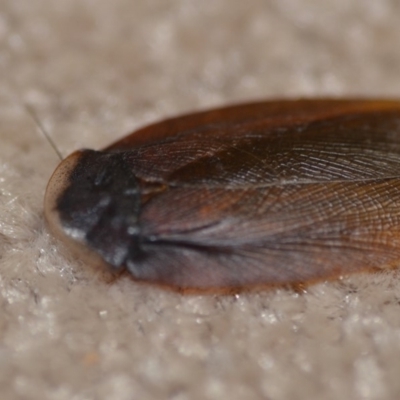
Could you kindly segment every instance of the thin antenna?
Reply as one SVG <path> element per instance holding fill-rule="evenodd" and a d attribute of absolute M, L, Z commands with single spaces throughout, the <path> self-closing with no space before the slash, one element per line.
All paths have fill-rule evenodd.
<path fill-rule="evenodd" d="M 48 142 L 60 159 L 61 162 L 63 159 L 63 157 L 61 153 L 58 149 L 56 145 L 47 132 L 39 119 L 34 109 L 28 104 L 24 103 L 26 110 L 38 127 L 44 137 Z"/>

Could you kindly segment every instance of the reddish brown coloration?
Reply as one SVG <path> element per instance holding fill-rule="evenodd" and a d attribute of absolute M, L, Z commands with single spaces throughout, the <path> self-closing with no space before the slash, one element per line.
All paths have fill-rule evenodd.
<path fill-rule="evenodd" d="M 50 180 L 46 195 L 45 210 L 50 229 L 96 263 L 105 263 L 114 269 L 127 268 L 137 280 L 167 285 L 178 289 L 223 290 L 307 283 L 355 272 L 395 267 L 400 261 L 400 101 L 303 100 L 256 103 L 209 111 L 171 119 L 142 129 L 99 152 L 88 150 L 76 152 L 61 163 Z"/>

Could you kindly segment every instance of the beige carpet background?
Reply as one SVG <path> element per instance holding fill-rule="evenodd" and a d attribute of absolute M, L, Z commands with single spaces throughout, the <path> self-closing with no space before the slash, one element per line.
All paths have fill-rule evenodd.
<path fill-rule="evenodd" d="M 231 296 L 184 296 L 134 282 L 125 275 L 111 282 L 61 248 L 47 232 L 44 226 L 42 204 L 45 184 L 59 161 L 25 106 L 29 104 L 64 156 L 80 147 L 100 148 L 146 123 L 177 114 L 230 103 L 264 98 L 318 96 L 400 96 L 400 3 L 396 0 L 205 0 L 0 0 L 0 398 L 37 400 L 152 399 L 190 400 L 317 399 L 400 399 L 400 273 L 358 276 L 313 286 L 303 293 L 277 290 Z"/>

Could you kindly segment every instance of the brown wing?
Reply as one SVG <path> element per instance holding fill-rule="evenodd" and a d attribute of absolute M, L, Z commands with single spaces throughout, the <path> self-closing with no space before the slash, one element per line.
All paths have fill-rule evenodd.
<path fill-rule="evenodd" d="M 275 128 L 290 129 L 291 126 L 306 125 L 310 122 L 321 120 L 337 116 L 344 116 L 363 113 L 391 111 L 398 112 L 400 106 L 399 101 L 385 100 L 337 100 L 311 99 L 313 100 L 271 101 L 242 104 L 190 114 L 172 118 L 150 125 L 138 130 L 107 147 L 105 151 L 110 150 L 131 148 L 152 143 L 157 144 L 165 140 L 174 140 L 178 137 L 197 132 L 202 132 L 202 135 L 209 135 L 214 136 L 217 131 L 224 131 L 229 135 L 236 131 L 239 135 L 243 127 L 259 125 L 265 130 Z"/>
<path fill-rule="evenodd" d="M 329 278 L 362 270 L 392 266 L 400 259 L 400 179 L 383 179 L 365 182 L 345 182 L 275 186 L 258 189 L 172 189 L 155 198 L 146 205 L 141 216 L 144 236 L 149 239 L 144 245 L 149 255 L 142 279 L 151 279 L 183 287 L 243 287 L 260 284 L 283 284 L 305 282 Z"/>
<path fill-rule="evenodd" d="M 199 114 L 198 119 L 210 121 L 196 129 L 179 119 L 165 124 L 180 127 L 165 138 L 134 146 L 132 162 L 136 174 L 144 179 L 164 183 L 168 189 L 152 199 L 143 208 L 141 219 L 148 252 L 157 256 L 149 257 L 143 279 L 148 279 L 147 274 L 165 283 L 186 287 L 231 286 L 236 287 L 259 284 L 281 284 L 328 278 L 355 271 L 392 266 L 400 259 L 400 103 L 339 102 L 321 104 L 312 102 L 283 103 L 286 109 L 276 122 L 270 111 L 281 111 L 282 103 L 265 103 L 246 110 L 231 108 L 220 113 Z M 297 113 L 285 113 L 293 106 Z M 148 132 L 159 132 L 157 125 Z"/>
<path fill-rule="evenodd" d="M 262 103 L 251 106 L 236 107 L 182 117 L 159 123 L 139 131 L 116 143 L 105 151 L 131 151 L 131 163 L 137 176 L 155 181 L 164 181 L 171 185 L 188 185 L 239 186 L 295 182 L 369 179 L 398 176 L 400 147 L 399 132 L 400 102 L 363 102 L 321 101 L 322 105 L 315 101 L 290 102 Z M 284 114 L 275 116 L 272 112 L 277 110 Z M 200 125 L 192 127 L 197 121 Z"/>

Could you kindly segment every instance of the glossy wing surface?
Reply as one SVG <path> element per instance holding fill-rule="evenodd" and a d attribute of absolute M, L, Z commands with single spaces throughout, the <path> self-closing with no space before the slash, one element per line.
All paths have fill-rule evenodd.
<path fill-rule="evenodd" d="M 371 102 L 331 102 L 312 114 L 313 102 L 299 102 L 292 115 L 273 113 L 278 103 L 259 104 L 258 109 L 234 113 L 229 109 L 225 116 L 203 113 L 198 116 L 205 124 L 192 127 L 193 120 L 173 120 L 164 126 L 177 126 L 161 139 L 159 130 L 148 128 L 149 136 L 132 147 L 131 162 L 135 174 L 146 183 L 161 183 L 165 189 L 145 199 L 140 219 L 145 253 L 142 269 L 132 263 L 128 266 L 139 279 L 153 280 L 185 287 L 239 287 L 245 285 L 293 283 L 333 277 L 339 274 L 395 265 L 400 258 L 400 103 L 382 103 L 381 109 Z M 119 151 L 117 143 L 111 150 Z"/>

